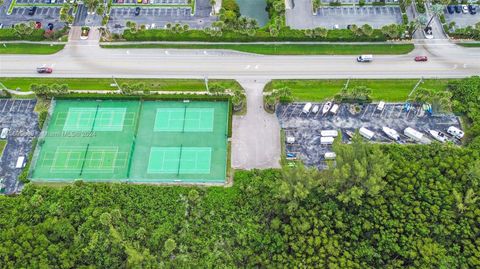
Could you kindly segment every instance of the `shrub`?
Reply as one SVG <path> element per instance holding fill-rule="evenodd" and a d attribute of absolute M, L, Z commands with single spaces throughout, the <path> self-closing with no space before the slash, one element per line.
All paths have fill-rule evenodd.
<path fill-rule="evenodd" d="M 330 5 L 331 6 L 341 6 L 342 5 L 340 1 L 333 1 L 335 2 L 330 2 L 329 6 Z"/>
<path fill-rule="evenodd" d="M 359 6 L 362 7 L 365 5 L 365 0 L 359 0 Z"/>
<path fill-rule="evenodd" d="M 13 28 L 6 28 L 4 29 L 0 29 L 0 40 L 4 41 L 15 40 L 20 40 L 37 41 L 41 41 L 45 39 L 44 35 L 45 31 L 44 29 L 35 29 L 31 34 L 25 35 L 18 34 Z"/>

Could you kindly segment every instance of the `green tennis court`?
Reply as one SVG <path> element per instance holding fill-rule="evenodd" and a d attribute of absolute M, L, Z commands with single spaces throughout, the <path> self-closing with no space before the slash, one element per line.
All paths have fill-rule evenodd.
<path fill-rule="evenodd" d="M 47 123 L 48 127 L 39 141 L 34 156 L 30 176 L 33 181 L 70 181 L 76 179 L 95 181 L 163 182 L 210 183 L 224 183 L 226 178 L 228 107 L 227 102 L 117 101 L 73 101 L 61 100 L 55 102 L 55 108 Z"/>

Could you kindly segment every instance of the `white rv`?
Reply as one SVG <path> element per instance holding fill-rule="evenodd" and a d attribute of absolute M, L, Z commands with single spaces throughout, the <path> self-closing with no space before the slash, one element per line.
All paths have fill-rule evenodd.
<path fill-rule="evenodd" d="M 447 133 L 453 136 L 458 139 L 459 139 L 463 138 L 464 134 L 464 132 L 458 128 L 454 126 L 450 126 L 447 130 Z"/>
<path fill-rule="evenodd" d="M 375 135 L 376 134 L 372 131 L 364 127 L 361 127 L 359 130 L 359 134 L 365 138 L 369 140 L 371 140 Z"/>

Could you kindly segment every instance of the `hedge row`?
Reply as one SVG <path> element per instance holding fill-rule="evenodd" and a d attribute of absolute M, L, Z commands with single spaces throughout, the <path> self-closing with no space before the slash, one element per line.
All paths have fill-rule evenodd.
<path fill-rule="evenodd" d="M 329 30 L 327 37 L 307 37 L 303 30 L 295 30 L 288 28 L 284 28 L 280 30 L 278 37 L 272 37 L 269 32 L 263 29 L 257 31 L 255 36 L 249 36 L 244 34 L 233 32 L 223 32 L 222 37 L 212 37 L 201 30 L 191 30 L 181 33 L 175 33 L 169 30 L 157 29 L 140 31 L 133 33 L 128 30 L 123 33 L 123 38 L 129 41 L 195 41 L 218 42 L 249 42 L 288 41 L 343 41 L 347 42 L 378 41 L 386 41 L 387 39 L 383 33 L 376 28 L 371 36 L 357 36 L 351 31 L 347 29 L 341 29 Z"/>
<path fill-rule="evenodd" d="M 15 40 L 20 40 L 37 41 L 41 41 L 45 39 L 44 35 L 45 31 L 44 29 L 38 29 L 34 30 L 32 34 L 28 35 L 21 35 L 17 34 L 13 28 L 6 28 L 4 29 L 0 29 L 0 40 L 6 41 Z"/>

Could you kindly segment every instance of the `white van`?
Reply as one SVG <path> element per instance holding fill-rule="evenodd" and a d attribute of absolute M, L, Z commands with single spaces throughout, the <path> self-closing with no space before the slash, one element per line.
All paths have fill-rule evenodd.
<path fill-rule="evenodd" d="M 464 134 L 464 132 L 458 128 L 454 126 L 450 126 L 447 130 L 447 133 L 453 136 L 458 139 L 459 139 L 463 138 Z"/>
<path fill-rule="evenodd" d="M 332 145 L 334 141 L 334 137 L 321 137 L 320 140 L 320 144 L 323 145 Z"/>
<path fill-rule="evenodd" d="M 371 140 L 375 135 L 376 134 L 372 131 L 364 127 L 361 127 L 359 130 L 359 134 L 365 138 L 369 140 Z"/>
<path fill-rule="evenodd" d="M 302 111 L 302 113 L 307 114 L 309 113 L 312 106 L 312 103 L 306 103 Z"/>
<path fill-rule="evenodd" d="M 7 128 L 3 128 L 0 134 L 0 138 L 2 139 L 6 139 L 7 137 L 7 136 L 9 129 Z"/>
<path fill-rule="evenodd" d="M 336 157 L 336 153 L 334 152 L 327 152 L 324 154 L 324 158 L 327 160 L 334 160 Z"/>
<path fill-rule="evenodd" d="M 24 156 L 20 156 L 17 160 L 15 168 L 23 168 L 25 165 L 25 158 Z"/>
<path fill-rule="evenodd" d="M 337 137 L 338 135 L 338 131 L 336 130 L 322 130 L 320 133 L 322 137 Z"/>
<path fill-rule="evenodd" d="M 361 55 L 357 57 L 357 62 L 369 62 L 373 61 L 373 55 Z"/>

